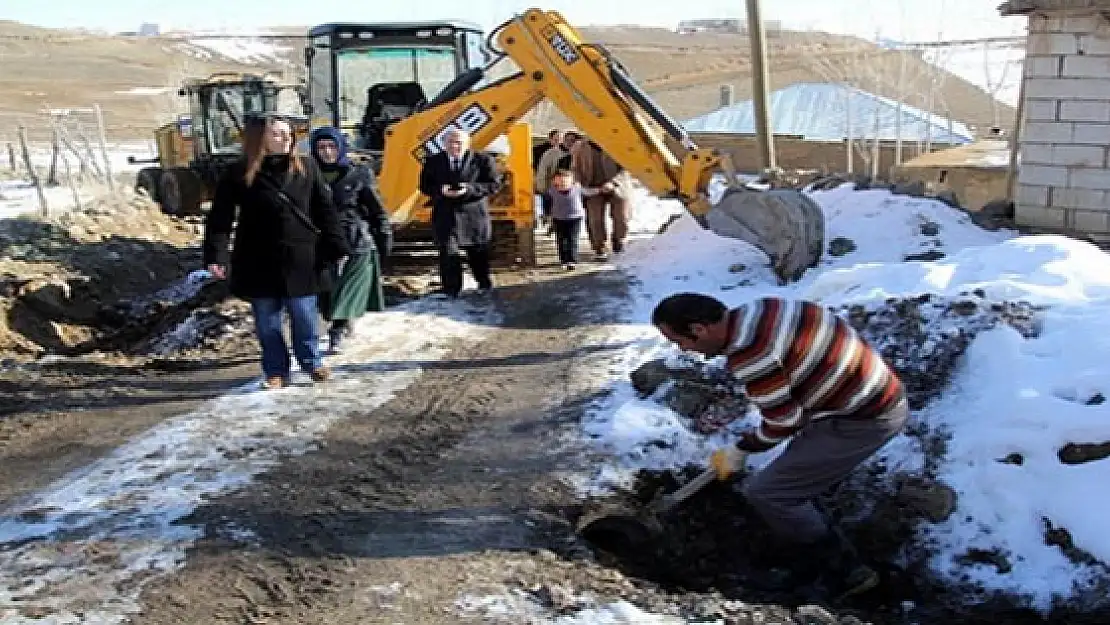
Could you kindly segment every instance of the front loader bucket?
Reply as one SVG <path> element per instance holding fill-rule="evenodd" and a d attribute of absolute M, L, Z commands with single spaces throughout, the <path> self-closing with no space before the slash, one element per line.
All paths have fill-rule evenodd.
<path fill-rule="evenodd" d="M 777 275 L 785 282 L 797 280 L 805 270 L 816 265 L 820 260 L 824 247 L 825 230 L 824 215 L 819 205 L 800 191 L 785 189 L 762 191 L 740 188 L 729 188 L 706 216 L 709 229 L 719 235 L 746 241 L 767 254 Z"/>

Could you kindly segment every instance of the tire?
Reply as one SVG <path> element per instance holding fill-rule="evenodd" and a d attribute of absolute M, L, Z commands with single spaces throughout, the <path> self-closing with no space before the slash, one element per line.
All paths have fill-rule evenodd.
<path fill-rule="evenodd" d="M 195 215 L 200 213 L 202 189 L 202 183 L 198 176 L 191 170 L 182 168 L 175 168 L 163 172 L 160 182 L 160 204 L 164 213 L 177 216 Z"/>
<path fill-rule="evenodd" d="M 161 168 L 152 167 L 142 169 L 137 173 L 136 178 L 135 189 L 137 193 L 144 194 L 153 202 L 160 202 L 160 180 L 162 173 Z"/>

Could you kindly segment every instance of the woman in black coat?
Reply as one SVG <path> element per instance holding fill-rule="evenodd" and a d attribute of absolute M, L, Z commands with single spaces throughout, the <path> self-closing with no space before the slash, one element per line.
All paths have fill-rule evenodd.
<path fill-rule="evenodd" d="M 283 334 L 283 310 L 291 317 L 293 351 L 300 367 L 319 383 L 330 376 L 322 361 L 317 328 L 317 294 L 324 289 L 325 268 L 341 259 L 348 251 L 332 202 L 330 189 L 312 160 L 294 154 L 296 139 L 288 121 L 272 116 L 249 120 L 244 136 L 244 159 L 229 168 L 218 184 L 207 220 L 203 250 L 205 263 L 216 278 L 229 277 L 231 293 L 251 303 L 261 349 L 265 388 L 279 388 L 288 384 L 291 366 L 288 349 Z M 236 220 L 234 250 L 228 255 L 233 225 Z"/>
<path fill-rule="evenodd" d="M 381 260 L 389 256 L 392 244 L 392 229 L 373 172 L 367 167 L 351 162 L 348 156 L 345 138 L 339 130 L 333 127 L 321 127 L 312 132 L 310 143 L 317 163 L 331 187 L 342 230 L 346 237 L 350 253 L 341 269 L 337 269 L 334 289 L 326 294 L 321 294 L 321 308 L 325 318 L 332 322 L 329 331 L 329 352 L 339 353 L 342 341 L 351 332 L 350 323 L 368 311 L 381 312 L 385 307 L 382 285 Z"/>

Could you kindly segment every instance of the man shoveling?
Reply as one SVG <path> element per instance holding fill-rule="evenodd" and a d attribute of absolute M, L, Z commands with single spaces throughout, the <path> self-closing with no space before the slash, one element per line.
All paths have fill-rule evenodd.
<path fill-rule="evenodd" d="M 678 347 L 710 357 L 725 356 L 728 369 L 744 386 L 746 393 L 763 416 L 759 428 L 743 434 L 735 447 L 715 451 L 711 463 L 722 477 L 738 469 L 747 454 L 765 451 L 790 438 L 781 455 L 742 483 L 741 490 L 747 502 L 769 526 L 791 561 L 788 568 L 770 572 L 764 585 L 782 589 L 818 579 L 834 594 L 841 597 L 864 592 L 878 585 L 878 574 L 861 562 L 854 548 L 816 507 L 814 498 L 837 484 L 902 430 L 909 414 L 905 393 L 898 377 L 846 321 L 816 303 L 765 297 L 731 310 L 714 297 L 685 292 L 664 298 L 655 308 L 651 322 Z"/>

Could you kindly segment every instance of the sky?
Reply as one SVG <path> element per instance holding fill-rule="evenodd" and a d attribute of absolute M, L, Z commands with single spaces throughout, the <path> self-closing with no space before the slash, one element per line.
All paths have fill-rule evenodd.
<path fill-rule="evenodd" d="M 531 6 L 560 11 L 573 25 L 632 24 L 673 28 L 682 19 L 745 17 L 745 0 L 607 0 L 598 3 L 585 0 L 553 0 L 529 2 L 514 0 L 420 0 L 416 2 L 396 2 L 337 0 L 199 0 L 160 3 L 152 0 L 0 0 L 0 18 L 42 26 L 66 28 L 78 27 L 107 31 L 137 30 L 141 22 L 157 23 L 164 29 L 221 29 L 248 30 L 284 25 L 304 26 L 333 21 L 379 22 L 430 19 L 466 19 L 489 27 Z M 996 9 L 1001 0 L 762 0 L 764 19 L 781 21 L 787 27 L 901 40 L 967 39 L 1023 33 L 1025 19 L 1015 17 L 1001 18 Z"/>

